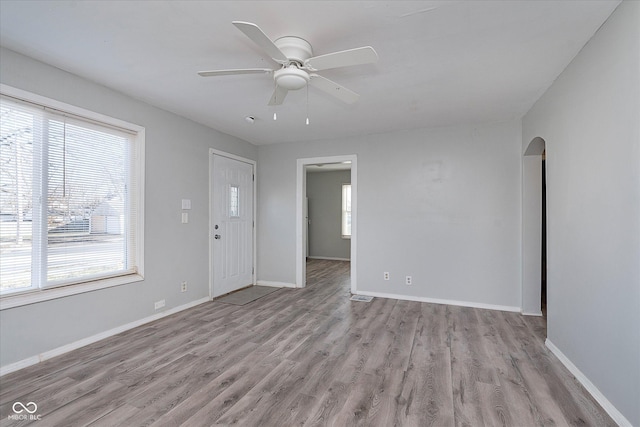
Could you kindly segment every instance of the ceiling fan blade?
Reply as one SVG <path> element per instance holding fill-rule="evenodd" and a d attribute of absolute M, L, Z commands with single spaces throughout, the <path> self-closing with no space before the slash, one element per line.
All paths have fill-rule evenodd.
<path fill-rule="evenodd" d="M 378 56 L 374 49 L 369 46 L 331 53 L 310 58 L 304 62 L 305 67 L 313 71 L 316 71 L 341 67 L 373 63 L 377 62 Z"/>
<path fill-rule="evenodd" d="M 197 74 L 203 77 L 218 76 L 228 75 L 251 74 L 259 74 L 270 73 L 274 71 L 270 69 L 259 69 L 231 69 L 221 70 L 201 71 Z"/>
<path fill-rule="evenodd" d="M 256 24 L 240 21 L 233 21 L 232 23 L 241 31 L 276 61 L 281 63 L 288 62 L 288 58 L 284 54 L 262 30 Z"/>
<path fill-rule="evenodd" d="M 268 104 L 269 105 L 271 106 L 276 105 L 281 105 L 283 102 L 285 98 L 288 93 L 287 89 L 280 86 L 276 86 L 272 96 Z"/>
<path fill-rule="evenodd" d="M 332 81 L 316 74 L 310 74 L 311 80 L 310 78 L 309 84 L 348 104 L 352 104 L 358 101 L 360 95 Z"/>

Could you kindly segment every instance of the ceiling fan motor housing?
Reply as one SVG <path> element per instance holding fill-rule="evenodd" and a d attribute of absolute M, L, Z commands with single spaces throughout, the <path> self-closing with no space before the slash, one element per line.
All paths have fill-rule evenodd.
<path fill-rule="evenodd" d="M 301 38 L 293 36 L 286 36 L 277 39 L 273 42 L 279 49 L 289 60 L 297 62 L 301 65 L 308 59 L 312 57 L 313 54 L 311 45 L 305 40 Z"/>

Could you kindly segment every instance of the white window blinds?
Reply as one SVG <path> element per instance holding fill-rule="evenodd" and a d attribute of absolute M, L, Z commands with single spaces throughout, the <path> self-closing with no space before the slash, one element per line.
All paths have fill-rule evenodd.
<path fill-rule="evenodd" d="M 0 158 L 0 225 L 0 290 L 4 293 L 84 282 L 109 277 L 135 273 L 139 261 L 136 257 L 139 231 L 137 227 L 138 207 L 136 169 L 136 134 L 116 127 L 11 99 L 3 96 L 0 100 L 0 133 L 1 137 Z"/>

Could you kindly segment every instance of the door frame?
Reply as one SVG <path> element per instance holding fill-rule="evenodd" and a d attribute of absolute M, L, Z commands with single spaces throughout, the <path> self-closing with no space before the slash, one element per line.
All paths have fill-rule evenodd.
<path fill-rule="evenodd" d="M 542 316 L 541 305 L 542 228 L 542 156 L 547 144 L 542 137 L 536 137 L 528 144 L 522 157 L 522 249 L 522 262 L 521 270 L 522 274 L 521 305 L 521 311 L 522 315 Z M 548 305 L 548 291 L 547 293 L 547 307 Z"/>
<path fill-rule="evenodd" d="M 209 175 L 208 179 L 209 195 L 209 225 L 208 229 L 209 251 L 208 259 L 209 267 L 209 300 L 213 300 L 214 290 L 214 276 L 213 271 L 214 267 L 213 263 L 214 247 L 214 213 L 213 204 L 214 200 L 213 193 L 213 180 L 214 174 L 213 165 L 214 155 L 225 157 L 234 160 L 252 165 L 253 177 L 253 210 L 252 214 L 253 218 L 252 245 L 252 269 L 253 271 L 252 284 L 256 286 L 257 268 L 257 249 L 256 245 L 257 227 L 257 162 L 253 160 L 215 149 L 209 148 Z"/>
<path fill-rule="evenodd" d="M 305 252 L 306 242 L 305 235 L 304 204 L 307 196 L 306 191 L 306 172 L 305 168 L 307 165 L 329 163 L 351 162 L 351 187 L 352 195 L 351 199 L 352 213 L 352 233 L 350 241 L 350 271 L 351 293 L 354 294 L 357 292 L 357 277 L 356 273 L 357 257 L 357 155 L 344 155 L 325 157 L 303 158 L 297 159 L 296 182 L 296 288 L 303 288 L 306 284 L 306 259 Z"/>

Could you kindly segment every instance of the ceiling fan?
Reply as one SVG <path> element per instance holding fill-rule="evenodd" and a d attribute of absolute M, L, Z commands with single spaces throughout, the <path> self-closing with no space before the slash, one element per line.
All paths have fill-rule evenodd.
<path fill-rule="evenodd" d="M 232 21 L 234 25 L 269 55 L 274 61 L 281 65 L 279 69 L 258 68 L 203 71 L 197 73 L 203 77 L 244 74 L 272 74 L 275 84 L 275 89 L 268 105 L 281 105 L 289 90 L 297 90 L 310 85 L 348 104 L 354 103 L 360 98 L 358 94 L 316 73 L 318 71 L 335 68 L 372 63 L 378 61 L 378 55 L 372 47 L 368 46 L 331 53 L 314 57 L 310 43 L 300 37 L 292 36 L 281 37 L 273 41 L 256 25 L 252 23 L 239 21 Z"/>

